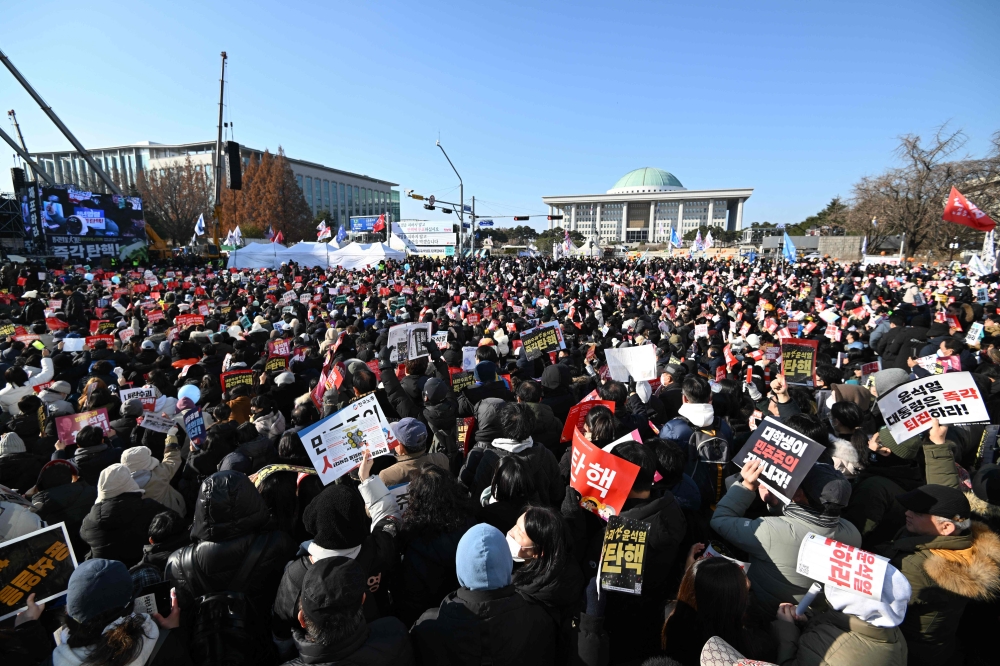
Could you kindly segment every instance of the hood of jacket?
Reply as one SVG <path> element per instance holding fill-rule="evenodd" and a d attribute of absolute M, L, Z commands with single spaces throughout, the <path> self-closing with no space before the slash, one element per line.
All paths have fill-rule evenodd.
<path fill-rule="evenodd" d="M 220 542 L 257 531 L 267 523 L 269 518 L 269 511 L 261 495 L 245 474 L 229 470 L 216 473 L 205 479 L 199 490 L 195 508 L 195 513 L 191 534 L 192 539 L 199 541 Z"/>
<path fill-rule="evenodd" d="M 132 492 L 123 493 L 95 504 L 91 507 L 90 512 L 94 520 L 103 527 L 113 528 L 119 525 L 128 524 L 137 516 L 138 504 L 142 502 L 143 497 L 142 493 Z"/>
<path fill-rule="evenodd" d="M 924 564 L 925 571 L 934 582 L 942 588 L 966 598 L 981 600 L 990 600 L 1000 586 L 1000 538 L 982 523 L 973 522 L 971 529 L 972 547 L 961 550 L 953 550 L 929 548 L 930 554 Z"/>
<path fill-rule="evenodd" d="M 863 411 L 867 411 L 871 407 L 872 401 L 871 393 L 865 388 L 859 385 L 841 384 L 833 384 L 832 389 L 836 402 L 852 402 L 858 405 Z"/>
<path fill-rule="evenodd" d="M 506 403 L 502 398 L 485 398 L 476 405 L 475 411 L 477 430 L 500 429 L 501 412 Z"/>
<path fill-rule="evenodd" d="M 714 407 L 709 403 L 705 404 L 687 403 L 683 403 L 678 411 L 679 416 L 685 418 L 693 425 L 698 428 L 704 428 L 710 425 L 714 419 Z"/>
<path fill-rule="evenodd" d="M 455 557 L 457 579 L 462 587 L 472 590 L 495 590 L 511 585 L 513 561 L 505 536 L 496 528 L 484 523 L 472 527 L 464 534 L 459 542 Z"/>

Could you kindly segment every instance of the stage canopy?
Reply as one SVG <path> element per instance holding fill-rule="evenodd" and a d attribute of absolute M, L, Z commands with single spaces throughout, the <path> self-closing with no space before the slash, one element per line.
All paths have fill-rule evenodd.
<path fill-rule="evenodd" d="M 352 243 L 338 250 L 335 244 L 318 242 L 301 242 L 288 247 L 275 243 L 249 245 L 229 253 L 228 268 L 277 269 L 282 263 L 295 262 L 304 267 L 343 268 L 351 269 L 362 268 L 377 264 L 384 260 L 405 260 L 405 253 L 390 248 L 383 243 L 365 244 Z"/>

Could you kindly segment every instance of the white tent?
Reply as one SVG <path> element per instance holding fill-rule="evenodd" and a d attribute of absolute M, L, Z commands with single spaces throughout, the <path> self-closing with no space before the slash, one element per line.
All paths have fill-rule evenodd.
<path fill-rule="evenodd" d="M 379 263 L 384 260 L 404 261 L 406 257 L 405 253 L 391 248 L 384 243 L 361 244 L 352 243 L 339 250 L 330 252 L 330 266 L 344 268 L 350 270 L 368 267 Z"/>
<path fill-rule="evenodd" d="M 282 260 L 281 257 L 287 248 L 279 243 L 254 243 L 229 252 L 227 268 L 249 268 L 254 269 L 279 267 Z"/>

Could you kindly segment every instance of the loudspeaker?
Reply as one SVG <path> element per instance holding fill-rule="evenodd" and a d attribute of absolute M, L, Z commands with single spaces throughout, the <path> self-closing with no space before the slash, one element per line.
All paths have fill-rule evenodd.
<path fill-rule="evenodd" d="M 13 189 L 16 194 L 27 187 L 25 170 L 18 167 L 11 168 L 11 173 L 13 184 Z"/>
<path fill-rule="evenodd" d="M 242 184 L 242 164 L 240 150 L 240 145 L 234 141 L 227 141 L 225 145 L 226 187 L 233 190 L 241 190 Z"/>

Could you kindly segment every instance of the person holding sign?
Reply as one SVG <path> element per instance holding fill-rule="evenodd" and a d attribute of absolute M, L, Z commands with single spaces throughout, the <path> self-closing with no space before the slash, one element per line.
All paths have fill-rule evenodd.
<path fill-rule="evenodd" d="M 847 505 L 851 494 L 851 485 L 831 464 L 814 464 L 779 515 L 748 520 L 743 516 L 758 495 L 767 503 L 779 507 L 780 501 L 759 483 L 766 464 L 763 459 L 754 459 L 745 464 L 741 472 L 742 480 L 732 485 L 717 506 L 710 523 L 712 528 L 725 539 L 748 553 L 751 565 L 748 575 L 753 585 L 751 592 L 768 615 L 774 614 L 781 603 L 799 603 L 812 582 L 796 572 L 796 562 L 800 543 L 807 533 L 814 532 L 854 546 L 861 546 L 861 535 L 855 526 L 839 516 Z"/>
<path fill-rule="evenodd" d="M 960 649 L 956 639 L 964 609 L 970 601 L 991 599 L 1000 589 L 1000 538 L 983 524 L 971 522 L 970 502 L 959 488 L 928 484 L 897 497 L 897 501 L 906 509 L 906 529 L 890 542 L 874 548 L 874 552 L 885 557 L 906 576 L 913 590 L 912 601 L 900 628 L 908 643 L 910 654 L 909 663 L 928 666 L 951 663 Z"/>
<path fill-rule="evenodd" d="M 905 576 L 894 566 L 886 565 L 879 597 L 872 598 L 835 584 L 825 583 L 823 590 L 830 610 L 810 618 L 796 614 L 796 606 L 790 603 L 781 604 L 772 628 L 779 641 L 777 664 L 826 664 L 830 666 L 906 666 L 908 653 L 913 656 L 899 627 L 907 611 L 907 605 L 911 598 L 911 587 Z M 853 565 L 858 555 L 870 555 L 861 551 L 839 548 L 829 554 L 835 561 L 838 555 L 850 557 Z"/>

